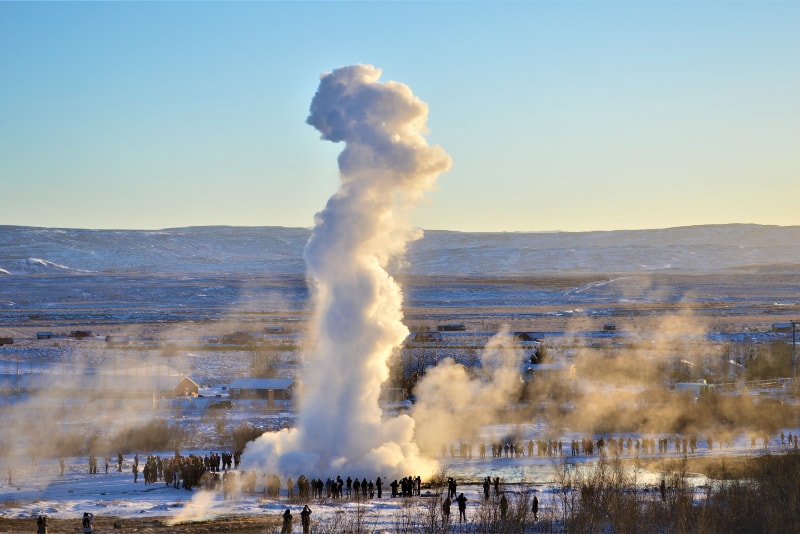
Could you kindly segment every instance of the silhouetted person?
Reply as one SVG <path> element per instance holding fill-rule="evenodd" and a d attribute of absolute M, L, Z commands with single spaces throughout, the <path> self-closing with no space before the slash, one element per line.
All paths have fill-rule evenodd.
<path fill-rule="evenodd" d="M 466 507 L 466 503 L 467 499 L 462 492 L 456 499 L 458 504 L 459 512 L 459 521 L 466 521 L 466 513 L 465 515 Z"/>
<path fill-rule="evenodd" d="M 283 523 L 281 533 L 284 534 L 291 534 L 292 530 L 292 517 L 290 509 L 287 508 L 282 515 L 283 519 Z"/>
<path fill-rule="evenodd" d="M 44 516 L 39 516 L 37 520 L 37 534 L 47 534 L 47 518 Z"/>
<path fill-rule="evenodd" d="M 532 506 L 532 512 L 534 517 L 534 521 L 538 521 L 538 512 L 539 502 L 538 498 L 535 494 L 533 497 Z"/>
<path fill-rule="evenodd" d="M 88 512 L 84 512 L 82 520 L 82 532 L 85 534 L 90 534 L 94 533 L 92 523 L 93 518 L 93 514 Z"/>
<path fill-rule="evenodd" d="M 310 527 L 310 516 L 312 512 L 306 504 L 301 512 L 301 521 L 303 530 L 303 534 L 308 534 Z"/>

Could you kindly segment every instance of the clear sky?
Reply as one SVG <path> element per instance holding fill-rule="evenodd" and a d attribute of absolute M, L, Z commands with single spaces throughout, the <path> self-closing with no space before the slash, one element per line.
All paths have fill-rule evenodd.
<path fill-rule="evenodd" d="M 406 83 L 430 108 L 428 142 L 441 145 L 453 158 L 453 169 L 439 178 L 439 189 L 415 213 L 413 222 L 421 228 L 478 231 L 611 230 L 741 222 L 800 225 L 800 1 L 364 2 L 85 2 L 0 2 L 0 224 L 52 227 L 148 229 L 196 225 L 309 226 L 338 185 L 336 158 L 342 147 L 323 140 L 305 121 L 321 73 L 355 63 L 369 63 L 383 69 L 382 80 Z"/>

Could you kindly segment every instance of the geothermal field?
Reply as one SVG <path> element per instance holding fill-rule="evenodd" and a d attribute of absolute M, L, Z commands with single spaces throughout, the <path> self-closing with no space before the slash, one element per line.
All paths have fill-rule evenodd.
<path fill-rule="evenodd" d="M 795 456 L 788 438 L 799 430 L 793 380 L 791 322 L 798 314 L 799 276 L 785 266 L 729 267 L 712 273 L 686 269 L 605 273 L 532 272 L 493 276 L 487 271 L 505 256 L 499 246 L 472 257 L 472 268 L 487 274 L 397 275 L 403 291 L 403 322 L 410 331 L 388 355 L 385 381 L 372 398 L 355 395 L 366 378 L 354 372 L 346 360 L 327 370 L 316 396 L 307 397 L 307 375 L 313 367 L 313 296 L 299 266 L 308 231 L 287 229 L 178 229 L 159 232 L 106 232 L 5 227 L 1 240 L 20 254 L 3 261 L 2 336 L 11 342 L 0 347 L 2 442 L 2 530 L 27 532 L 35 516 L 46 514 L 59 531 L 71 531 L 84 510 L 94 513 L 110 528 L 119 517 L 129 529 L 214 532 L 217 521 L 242 531 L 269 532 L 287 505 L 299 514 L 303 500 L 287 497 L 286 478 L 382 477 L 386 484 L 382 499 L 310 499 L 317 531 L 335 532 L 345 521 L 362 521 L 362 531 L 394 531 L 407 513 L 421 521 L 446 490 L 439 480 L 453 477 L 468 499 L 469 526 L 484 517 L 482 480 L 498 477 L 512 502 L 538 495 L 543 516 L 560 525 L 563 506 L 559 491 L 567 465 L 576 476 L 601 462 L 599 453 L 570 455 L 573 440 L 624 439 L 619 455 L 643 495 L 652 495 L 665 472 L 679 471 L 697 502 L 717 483 L 721 468 L 768 454 Z M 133 483 L 133 457 L 189 455 L 229 452 L 244 447 L 240 470 L 258 472 L 254 490 L 224 501 L 221 489 L 176 489 L 159 479 L 156 484 Z M 354 427 L 370 409 L 379 411 L 378 424 L 410 421 L 415 426 L 411 438 L 397 431 L 398 449 L 412 442 L 430 466 L 415 464 L 400 452 L 398 465 L 321 464 L 328 440 L 335 439 L 338 458 L 344 458 L 353 442 L 369 443 Z M 421 263 L 466 266 L 455 258 L 469 251 L 446 248 L 447 234 L 427 235 L 412 253 Z M 230 387 L 234 380 L 253 377 L 290 381 L 291 395 L 238 399 Z M 318 418 L 288 468 L 280 465 L 281 453 L 264 449 L 300 429 L 306 413 Z M 546 236 L 528 235 L 529 246 L 544 255 L 571 246 L 584 235 Z M 422 497 L 391 499 L 388 483 L 408 475 L 422 477 Z M 213 250 L 226 260 L 196 268 L 190 257 Z M 521 453 L 492 457 L 491 444 L 516 444 Z M 285 262 L 262 259 L 274 242 L 283 244 Z M 669 439 L 666 452 L 643 450 L 644 439 Z M 151 257 L 132 260 L 113 250 L 122 243 L 127 250 L 146 250 Z M 693 240 L 708 234 L 743 230 L 722 227 L 693 229 Z M 267 473 L 281 476 L 278 495 L 267 494 Z M 197 391 L 173 391 L 185 376 L 197 385 Z M 539 449 L 542 441 L 562 444 L 562 455 Z M 683 454 L 683 437 L 697 439 L 696 449 Z M 341 325 L 344 340 L 358 341 L 358 332 Z M 696 245 L 671 244 L 676 258 Z M 89 455 L 99 458 L 98 474 L 89 474 Z M 331 415 L 306 399 L 339 407 Z M 337 386 L 354 390 L 337 405 Z M 494 236 L 475 234 L 472 242 L 495 243 Z M 210 405 L 232 399 L 233 408 L 213 410 Z M 321 439 L 344 426 L 352 431 Z M 123 453 L 122 472 L 117 470 L 117 454 Z M 716 253 L 709 262 L 729 261 Z"/>
<path fill-rule="evenodd" d="M 302 532 L 300 509 L 311 505 L 311 532 L 378 532 L 751 531 L 751 521 L 772 532 L 764 517 L 785 523 L 797 519 L 796 503 L 785 507 L 772 495 L 787 495 L 779 472 L 794 480 L 798 471 L 797 326 L 800 310 L 800 228 L 730 225 L 619 232 L 503 234 L 424 232 L 409 225 L 409 215 L 451 165 L 448 154 L 424 140 L 427 107 L 404 84 L 380 81 L 380 69 L 358 64 L 322 75 L 307 121 L 327 141 L 344 144 L 338 159 L 340 186 L 316 215 L 313 229 L 206 227 L 137 232 L 0 226 L 0 532 L 30 532 L 38 516 L 47 516 L 52 532 L 74 531 L 83 512 L 94 513 L 99 528 L 145 532 Z M 759 511 L 740 520 L 731 487 L 759 495 Z M 367 490 L 346 489 L 349 478 L 366 482 Z M 455 496 L 466 497 L 465 517 L 460 518 Z M 286 508 L 295 516 L 291 525 L 281 523 Z"/>

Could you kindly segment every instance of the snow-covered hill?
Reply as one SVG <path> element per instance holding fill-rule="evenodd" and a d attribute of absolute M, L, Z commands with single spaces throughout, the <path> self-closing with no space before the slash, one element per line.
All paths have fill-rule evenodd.
<path fill-rule="evenodd" d="M 390 269 L 397 274 L 427 275 L 487 274 L 500 275 L 521 275 L 543 273 L 593 273 L 658 271 L 677 272 L 800 272 L 800 226 L 786 227 L 736 224 L 685 227 L 655 230 L 594 232 L 510 233 L 468 233 L 426 230 L 424 238 L 411 244 L 404 261 Z M 303 249 L 311 233 L 310 229 L 274 227 L 194 227 L 158 230 L 95 230 L 0 226 L 0 276 L 35 274 L 136 272 L 140 273 L 301 274 L 305 272 Z"/>

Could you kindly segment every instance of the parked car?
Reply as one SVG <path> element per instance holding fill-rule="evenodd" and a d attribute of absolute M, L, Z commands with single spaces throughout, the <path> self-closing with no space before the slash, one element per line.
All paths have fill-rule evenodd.
<path fill-rule="evenodd" d="M 210 404 L 207 408 L 214 410 L 222 410 L 231 409 L 235 407 L 235 405 L 232 401 L 228 400 L 223 400 Z"/>

